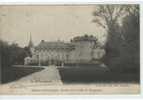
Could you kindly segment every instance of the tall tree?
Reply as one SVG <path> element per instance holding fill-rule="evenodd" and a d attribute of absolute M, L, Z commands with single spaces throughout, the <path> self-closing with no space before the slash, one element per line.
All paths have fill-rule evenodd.
<path fill-rule="evenodd" d="M 120 56 L 123 56 L 125 51 L 123 50 L 121 50 L 123 46 L 123 44 L 122 43 L 126 41 L 125 38 L 127 34 L 128 33 L 130 33 L 129 30 L 132 29 L 134 30 L 134 27 L 131 28 L 131 26 L 129 29 L 128 25 L 125 25 L 126 24 L 135 24 L 130 21 L 131 22 L 129 22 L 129 18 L 131 21 L 132 19 L 128 17 L 131 16 L 138 16 L 139 11 L 138 9 L 138 5 L 122 5 L 116 4 L 112 5 L 101 5 L 97 6 L 93 14 L 95 17 L 96 18 L 92 21 L 94 22 L 100 26 L 104 29 L 106 30 L 107 34 L 107 40 L 105 45 L 106 55 L 104 59 L 104 63 L 108 66 L 112 68 L 116 66 L 118 65 L 116 64 L 122 63 L 119 61 L 123 58 Z M 125 22 L 122 23 L 122 21 L 123 21 Z M 135 11 L 136 13 L 136 14 L 134 13 Z M 124 32 L 122 31 L 123 29 L 124 31 Z M 139 26 L 134 26 L 137 27 Z M 128 30 L 128 32 L 126 31 Z M 121 27 L 122 26 L 124 27 Z M 125 28 L 127 29 L 124 29 Z"/>
<path fill-rule="evenodd" d="M 128 7 L 129 13 L 130 14 L 123 19 L 123 23 L 121 29 L 122 29 L 122 33 L 124 36 L 124 41 L 123 39 L 122 44 L 120 48 L 121 54 L 121 64 L 122 64 L 133 71 L 139 72 L 139 60 L 140 62 L 139 57 L 140 45 L 139 41 L 140 42 L 139 36 L 140 30 L 139 12 L 139 6 L 134 6 L 134 8 L 130 7 L 132 8 L 130 10 Z"/>
<path fill-rule="evenodd" d="M 107 41 L 105 45 L 106 55 L 104 61 L 106 65 L 111 66 L 111 63 L 113 63 L 112 58 L 119 56 L 118 44 L 121 40 L 122 34 L 120 34 L 120 23 L 123 17 L 126 16 L 126 12 L 125 14 L 127 7 L 127 5 L 121 5 L 115 4 L 117 5 L 101 5 L 97 6 L 93 14 L 95 17 L 96 18 L 92 21 L 94 22 L 106 30 L 107 34 Z"/>

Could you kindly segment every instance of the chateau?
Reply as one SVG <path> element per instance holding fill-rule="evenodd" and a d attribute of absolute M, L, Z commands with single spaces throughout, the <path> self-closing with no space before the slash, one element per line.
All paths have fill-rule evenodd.
<path fill-rule="evenodd" d="M 32 57 L 26 57 L 25 60 L 25 64 L 29 64 L 46 65 L 53 64 L 62 66 L 64 64 L 68 64 L 85 63 L 90 63 L 90 62 L 94 63 L 101 59 L 105 54 L 105 50 L 101 47 L 98 45 L 96 37 L 92 36 L 85 35 L 83 36 L 74 37 L 70 42 L 57 41 L 53 42 L 48 42 L 44 40 L 40 40 L 42 41 L 36 46 L 34 46 L 30 38 L 29 46 L 31 50 Z"/>

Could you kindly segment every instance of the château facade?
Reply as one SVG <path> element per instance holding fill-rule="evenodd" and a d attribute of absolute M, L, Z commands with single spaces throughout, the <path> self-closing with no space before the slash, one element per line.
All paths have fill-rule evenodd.
<path fill-rule="evenodd" d="M 25 64 L 30 64 L 47 65 L 52 64 L 59 65 L 71 63 L 84 63 L 95 62 L 101 59 L 105 54 L 105 50 L 101 47 L 97 45 L 97 41 L 96 37 L 92 36 L 85 35 L 83 36 L 74 37 L 69 43 L 61 41 L 49 42 L 42 40 L 41 41 L 38 45 L 34 47 L 35 46 L 30 47 L 31 49 L 31 51 L 32 57 L 26 57 L 25 60 Z M 31 42 L 30 40 L 30 44 L 32 44 Z"/>

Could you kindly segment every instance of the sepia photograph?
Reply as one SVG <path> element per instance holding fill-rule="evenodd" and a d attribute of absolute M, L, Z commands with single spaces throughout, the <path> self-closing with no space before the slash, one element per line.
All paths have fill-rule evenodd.
<path fill-rule="evenodd" d="M 86 94 L 140 94 L 140 4 L 82 4 L 44 5 L 32 5 L 0 5 L 0 95 L 6 94 L 9 95 L 25 95 L 30 94 L 50 95 L 54 95 L 75 94 L 73 95 Z"/>

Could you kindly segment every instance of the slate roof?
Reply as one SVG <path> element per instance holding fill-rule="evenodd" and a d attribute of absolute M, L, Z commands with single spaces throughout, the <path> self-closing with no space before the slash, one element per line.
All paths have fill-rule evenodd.
<path fill-rule="evenodd" d="M 58 49 L 59 51 L 59 49 L 63 50 L 61 49 L 66 49 L 70 50 L 74 49 L 74 45 L 70 43 L 60 42 L 62 41 L 51 42 L 47 42 L 43 40 L 42 40 L 39 45 L 34 48 L 37 50 L 42 50 L 55 49 L 53 50 Z"/>

